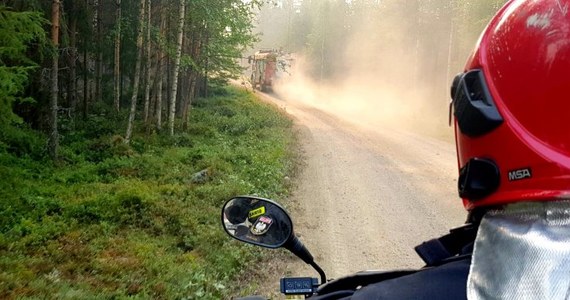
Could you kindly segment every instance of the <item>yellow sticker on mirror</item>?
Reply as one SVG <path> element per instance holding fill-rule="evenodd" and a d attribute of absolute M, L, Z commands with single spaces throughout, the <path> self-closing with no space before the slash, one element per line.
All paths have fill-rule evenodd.
<path fill-rule="evenodd" d="M 248 217 L 250 218 L 254 218 L 262 215 L 265 214 L 265 207 L 263 206 L 256 209 L 249 211 Z"/>

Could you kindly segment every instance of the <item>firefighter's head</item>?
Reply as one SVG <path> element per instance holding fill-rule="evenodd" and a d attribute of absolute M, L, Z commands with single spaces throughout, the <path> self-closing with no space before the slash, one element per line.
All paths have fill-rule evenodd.
<path fill-rule="evenodd" d="M 237 199 L 228 204 L 225 209 L 224 213 L 230 223 L 235 224 L 240 224 L 244 222 L 248 219 L 248 213 L 251 209 L 251 205 L 249 201 L 242 199 Z"/>
<path fill-rule="evenodd" d="M 507 3 L 493 18 L 481 36 L 465 68 L 465 72 L 455 78 L 451 91 L 457 153 L 460 173 L 458 182 L 459 192 L 468 211 L 478 207 L 499 205 L 522 201 L 546 201 L 560 199 L 570 199 L 570 0 L 553 1 L 549 0 L 514 0 Z"/>

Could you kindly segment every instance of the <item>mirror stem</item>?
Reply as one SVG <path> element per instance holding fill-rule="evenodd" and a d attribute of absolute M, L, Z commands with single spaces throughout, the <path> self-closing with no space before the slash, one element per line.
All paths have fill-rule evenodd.
<path fill-rule="evenodd" d="M 323 270 L 314 262 L 314 258 L 308 250 L 298 238 L 293 234 L 289 240 L 284 244 L 284 247 L 289 250 L 300 258 L 306 263 L 312 266 L 319 274 L 321 278 L 321 284 L 326 283 L 326 276 Z"/>
<path fill-rule="evenodd" d="M 325 284 L 327 282 L 326 279 L 326 275 L 324 271 L 314 262 L 314 261 L 309 264 L 319 273 L 319 274 L 321 278 L 321 284 Z"/>

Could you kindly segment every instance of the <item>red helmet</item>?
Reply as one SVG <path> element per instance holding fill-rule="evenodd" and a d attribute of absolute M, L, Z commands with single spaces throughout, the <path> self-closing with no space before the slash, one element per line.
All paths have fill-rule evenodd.
<path fill-rule="evenodd" d="M 452 104 L 454 111 L 455 134 L 460 174 L 458 182 L 459 192 L 467 209 L 471 210 L 476 207 L 500 205 L 520 201 L 544 201 L 570 198 L 570 0 L 514 0 L 508 2 L 494 17 L 481 36 L 473 53 L 467 62 L 464 73 L 457 76 L 452 85 Z"/>

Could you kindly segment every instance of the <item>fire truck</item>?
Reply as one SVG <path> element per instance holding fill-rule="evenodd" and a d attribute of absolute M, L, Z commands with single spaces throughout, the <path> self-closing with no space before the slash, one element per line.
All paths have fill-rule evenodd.
<path fill-rule="evenodd" d="M 271 91 L 273 86 L 274 81 L 276 77 L 277 69 L 277 59 L 278 55 L 277 51 L 273 50 L 260 50 L 255 53 L 248 58 L 252 73 L 250 79 L 253 88 L 256 89 L 256 88 L 262 91 Z"/>

